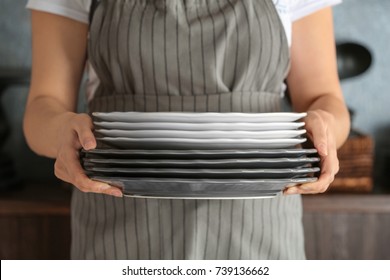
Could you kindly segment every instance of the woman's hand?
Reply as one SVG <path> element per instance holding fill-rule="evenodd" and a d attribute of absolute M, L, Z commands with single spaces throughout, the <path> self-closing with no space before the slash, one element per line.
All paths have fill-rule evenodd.
<path fill-rule="evenodd" d="M 314 110 L 308 112 L 307 116 L 304 120 L 306 125 L 307 135 L 309 139 L 317 150 L 321 160 L 320 162 L 321 172 L 318 181 L 312 183 L 308 183 L 287 188 L 284 192 L 286 194 L 313 194 L 325 192 L 333 181 L 335 176 L 339 170 L 339 162 L 337 156 L 337 150 L 335 134 L 332 130 L 335 125 L 335 120 L 334 116 L 327 112 L 322 110 Z"/>
<path fill-rule="evenodd" d="M 102 193 L 119 197 L 122 197 L 122 192 L 118 189 L 107 184 L 91 180 L 85 174 L 80 164 L 79 157 L 79 150 L 82 148 L 89 150 L 96 148 L 96 141 L 92 131 L 93 129 L 92 119 L 86 114 L 65 113 L 68 114 L 58 134 L 58 138 L 57 155 L 55 165 L 55 175 L 62 180 L 71 183 L 83 192 L 87 192 Z"/>

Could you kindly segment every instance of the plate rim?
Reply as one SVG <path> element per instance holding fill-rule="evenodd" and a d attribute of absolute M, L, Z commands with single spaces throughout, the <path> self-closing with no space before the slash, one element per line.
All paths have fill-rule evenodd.
<path fill-rule="evenodd" d="M 166 112 L 143 112 L 131 111 L 123 112 L 115 111 L 113 112 L 92 112 L 92 116 L 98 119 L 109 120 L 115 118 L 118 120 L 124 120 L 129 121 L 145 118 L 150 120 L 154 118 L 158 120 L 164 118 L 169 119 L 173 119 L 177 122 L 182 122 L 189 119 L 198 122 L 210 122 L 210 119 L 219 119 L 224 120 L 221 122 L 233 122 L 228 118 L 235 118 L 233 119 L 241 118 L 246 120 L 246 122 L 253 121 L 251 122 L 257 121 L 272 122 L 275 118 L 279 120 L 294 121 L 301 119 L 307 116 L 307 112 L 276 112 L 254 113 L 230 112 L 180 112 L 176 111 Z"/>
<path fill-rule="evenodd" d="M 125 127 L 138 126 L 141 124 L 145 124 L 151 126 L 157 126 L 163 129 L 167 130 L 171 130 L 173 128 L 163 128 L 166 126 L 174 127 L 175 125 L 182 126 L 184 125 L 190 128 L 192 127 L 191 131 L 204 130 L 204 127 L 211 126 L 209 127 L 218 126 L 224 126 L 229 128 L 237 126 L 238 127 L 250 127 L 254 129 L 249 131 L 262 131 L 267 130 L 276 130 L 281 128 L 273 128 L 278 126 L 287 127 L 285 129 L 298 129 L 305 126 L 305 122 L 268 122 L 254 123 L 240 122 L 222 123 L 218 122 L 208 123 L 183 123 L 161 122 L 130 122 L 132 123 L 122 121 L 118 122 L 106 121 L 93 121 L 94 125 L 98 127 L 115 126 L 120 126 L 125 128 L 121 129 L 134 130 Z M 224 128 L 225 131 L 230 131 L 233 129 L 228 129 Z M 256 130 L 255 128 L 263 128 L 259 130 Z M 198 129 L 198 127 L 202 129 Z"/>

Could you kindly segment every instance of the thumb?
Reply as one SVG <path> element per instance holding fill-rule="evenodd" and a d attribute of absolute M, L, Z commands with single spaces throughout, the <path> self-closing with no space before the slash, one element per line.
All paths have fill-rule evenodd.
<path fill-rule="evenodd" d="M 95 149 L 97 145 L 96 140 L 92 131 L 88 128 L 84 129 L 79 130 L 81 131 L 77 131 L 78 135 L 79 141 L 84 149 L 87 150 Z"/>
<path fill-rule="evenodd" d="M 308 119 L 306 123 L 306 127 L 308 135 L 317 151 L 318 151 L 319 155 L 323 156 L 327 156 L 328 154 L 328 145 L 327 128 L 323 121 L 318 118 L 314 118 L 316 119 Z"/>
<path fill-rule="evenodd" d="M 79 114 L 77 120 L 75 124 L 75 128 L 79 142 L 81 145 L 83 149 L 88 150 L 95 149 L 97 145 L 95 137 L 93 133 L 93 124 L 91 119 L 88 115 L 84 114 Z"/>

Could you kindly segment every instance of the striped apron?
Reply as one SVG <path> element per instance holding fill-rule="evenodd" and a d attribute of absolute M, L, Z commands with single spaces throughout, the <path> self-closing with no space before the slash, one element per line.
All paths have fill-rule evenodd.
<path fill-rule="evenodd" d="M 289 67 L 289 50 L 283 27 L 272 0 L 102 0 L 96 8 L 90 28 L 88 53 L 90 61 L 100 80 L 100 84 L 89 106 L 89 111 L 146 111 L 239 112 L 270 112 L 279 111 L 283 81 L 286 77 Z M 71 255 L 74 259 L 305 259 L 303 236 L 301 196 L 278 196 L 272 199 L 224 200 L 179 200 L 132 198 L 118 198 L 97 194 L 83 193 L 75 189 L 72 200 L 72 242 Z"/>

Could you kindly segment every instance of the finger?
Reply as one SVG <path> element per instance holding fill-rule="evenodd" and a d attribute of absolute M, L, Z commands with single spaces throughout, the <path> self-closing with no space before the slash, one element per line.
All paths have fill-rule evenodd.
<path fill-rule="evenodd" d="M 332 168 L 335 176 L 339 171 L 339 161 L 337 151 L 336 141 L 334 138 L 330 138 L 329 141 L 329 154 L 331 154 L 331 156 Z"/>
<path fill-rule="evenodd" d="M 306 123 L 306 127 L 307 133 L 309 137 L 313 143 L 319 154 L 319 155 L 323 156 L 327 156 L 328 154 L 328 146 L 327 127 L 324 121 L 318 116 L 314 116 L 316 117 L 311 117 L 307 118 Z M 314 114 L 313 112 L 312 115 Z"/>
<path fill-rule="evenodd" d="M 67 174 L 65 166 L 59 161 L 57 159 L 54 165 L 54 173 L 57 178 L 63 181 L 70 183 L 70 179 Z"/>
<path fill-rule="evenodd" d="M 116 187 L 111 186 L 108 184 L 102 182 L 96 181 L 94 181 L 87 177 L 83 171 L 81 170 L 80 170 L 74 175 L 75 185 L 77 187 L 84 192 L 88 192 L 105 194 L 114 196 L 118 197 L 122 197 L 123 195 L 120 189 Z"/>
<path fill-rule="evenodd" d="M 92 121 L 90 117 L 86 115 L 82 115 L 84 116 L 80 116 L 80 123 L 78 123 L 75 127 L 78 137 L 80 143 L 85 150 L 88 150 L 96 148 L 97 143 L 94 135 L 92 129 L 93 131 L 93 126 Z"/>
<path fill-rule="evenodd" d="M 297 187 L 297 193 L 304 194 L 313 194 L 322 193 L 326 191 L 331 183 L 332 183 L 334 179 L 335 173 L 332 168 L 329 168 L 324 166 L 324 170 L 322 171 L 320 176 L 318 180 L 316 182 L 303 184 L 301 186 Z M 330 159 L 328 157 L 325 163 L 328 165 L 327 163 Z"/>
<path fill-rule="evenodd" d="M 119 188 L 117 188 L 105 183 L 94 181 L 87 177 L 82 168 L 78 159 L 76 151 L 73 153 L 69 152 L 66 158 L 66 165 L 65 165 L 67 177 L 69 178 L 69 182 L 76 186 L 79 189 L 84 192 L 88 192 L 101 193 L 115 196 L 122 197 L 123 195 Z"/>
<path fill-rule="evenodd" d="M 118 197 L 122 197 L 123 195 L 120 189 L 116 187 L 110 186 L 109 184 L 102 182 L 98 181 L 94 181 L 89 178 L 84 174 L 79 174 L 80 178 L 83 182 L 82 183 L 84 187 L 84 192 L 89 192 L 98 193 L 115 196 Z"/>
<path fill-rule="evenodd" d="M 292 187 L 285 190 L 283 194 L 310 194 L 323 193 L 328 189 L 339 169 L 339 162 L 337 156 L 337 151 L 334 139 L 329 136 L 328 141 L 329 145 L 328 146 L 328 153 L 329 155 L 325 157 L 321 157 L 321 173 L 318 181 L 312 183 L 308 183 L 297 186 Z"/>
<path fill-rule="evenodd" d="M 326 191 L 329 187 L 329 186 L 333 181 L 336 174 L 338 170 L 338 162 L 337 155 L 335 151 L 329 151 L 329 156 L 325 157 L 322 162 L 321 171 L 320 177 L 319 177 L 318 181 L 312 183 L 308 183 L 286 189 L 284 193 L 287 194 L 311 194 L 322 193 Z"/>
<path fill-rule="evenodd" d="M 298 186 L 290 186 L 292 187 L 287 187 L 284 191 L 283 189 L 283 194 L 285 195 L 289 195 L 300 194 L 300 190 Z"/>
<path fill-rule="evenodd" d="M 72 175 L 74 183 L 74 185 L 84 192 L 88 192 L 99 193 L 116 196 L 118 197 L 122 197 L 122 193 L 118 188 L 110 186 L 109 184 L 104 183 L 92 180 L 86 176 L 82 169 L 77 168 L 79 167 L 74 167 L 74 172 Z"/>

